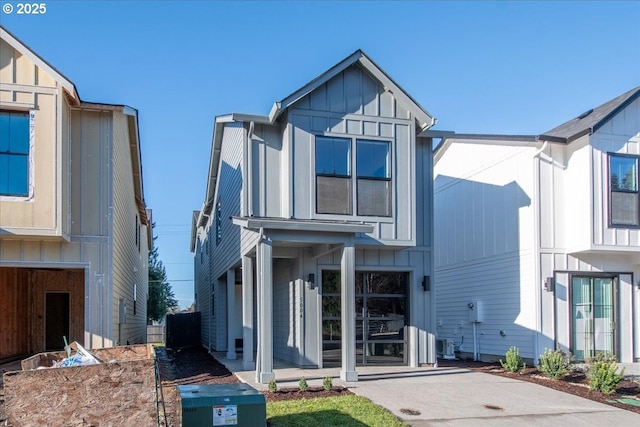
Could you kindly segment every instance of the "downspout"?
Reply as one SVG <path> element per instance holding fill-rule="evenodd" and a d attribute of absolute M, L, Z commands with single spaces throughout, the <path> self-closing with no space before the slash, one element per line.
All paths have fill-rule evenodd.
<path fill-rule="evenodd" d="M 473 340 L 473 359 L 474 361 L 478 361 L 478 353 L 477 332 L 477 324 L 476 322 L 472 322 Z"/>
<path fill-rule="evenodd" d="M 260 381 L 260 375 L 263 369 L 262 365 L 261 350 L 261 341 L 260 339 L 262 326 L 261 300 L 262 296 L 261 287 L 263 282 L 262 273 L 262 264 L 263 260 L 258 247 L 264 239 L 264 228 L 261 226 L 259 233 L 259 238 L 256 247 L 256 267 L 259 271 L 256 272 L 257 280 L 256 286 L 257 318 L 255 324 L 257 326 L 256 349 L 256 366 L 255 379 L 258 384 Z"/>
<path fill-rule="evenodd" d="M 534 266 L 535 272 L 534 276 L 535 290 L 535 299 L 537 307 L 535 311 L 536 315 L 536 333 L 534 336 L 534 351 L 533 360 L 536 365 L 538 362 L 538 357 L 540 353 L 539 348 L 539 340 L 542 333 L 543 306 L 540 283 L 541 283 L 540 239 L 540 180 L 539 155 L 544 152 L 548 145 L 548 141 L 544 141 L 540 149 L 536 150 L 532 156 L 533 164 L 534 194 L 533 192 L 534 216 Z"/>
<path fill-rule="evenodd" d="M 251 121 L 249 125 L 249 129 L 246 141 L 246 154 L 245 158 L 246 172 L 246 194 L 245 198 L 247 205 L 245 214 L 249 217 L 254 217 L 253 206 L 253 188 L 252 181 L 253 175 L 252 171 L 253 167 L 253 146 L 252 137 L 254 133 L 255 125 L 254 121 Z M 262 228 L 261 231 L 261 235 L 260 239 L 262 239 Z"/>

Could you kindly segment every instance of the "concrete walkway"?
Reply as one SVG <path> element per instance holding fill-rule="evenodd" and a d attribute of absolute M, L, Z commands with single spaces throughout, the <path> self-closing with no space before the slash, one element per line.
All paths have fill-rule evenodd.
<path fill-rule="evenodd" d="M 365 397 L 386 408 L 413 427 L 446 426 L 599 426 L 605 425 L 626 426 L 640 426 L 640 415 L 631 412 L 588 400 L 531 383 L 457 368 L 409 367 L 358 367 L 359 382 L 344 383 L 339 379 L 339 368 L 321 369 L 303 369 L 292 367 L 276 360 L 273 365 L 278 387 L 297 387 L 298 380 L 304 376 L 311 386 L 322 385 L 323 378 L 330 374 L 334 379 L 334 385 L 345 385 L 354 393 Z M 241 360 L 228 360 L 225 353 L 216 353 L 213 355 L 241 380 L 260 390 L 267 390 L 267 385 L 255 383 L 255 371 L 243 371 Z M 629 365 L 633 374 L 637 374 L 638 364 Z M 408 411 L 419 414 L 409 416 Z"/>

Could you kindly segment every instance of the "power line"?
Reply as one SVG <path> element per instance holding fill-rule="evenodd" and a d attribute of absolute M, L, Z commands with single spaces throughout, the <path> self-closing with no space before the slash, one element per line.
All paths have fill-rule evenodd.
<path fill-rule="evenodd" d="M 192 279 L 177 279 L 175 280 L 167 279 L 163 281 L 157 280 L 151 280 L 147 282 L 151 283 L 155 283 L 170 282 L 194 282 L 194 280 Z"/>

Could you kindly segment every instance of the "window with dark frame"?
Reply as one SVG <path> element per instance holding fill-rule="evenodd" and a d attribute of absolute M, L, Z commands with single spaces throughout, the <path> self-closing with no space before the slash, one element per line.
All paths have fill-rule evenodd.
<path fill-rule="evenodd" d="M 0 195 L 24 197 L 29 195 L 29 154 L 30 142 L 29 131 L 30 121 L 29 112 L 1 110 L 0 113 Z"/>
<path fill-rule="evenodd" d="M 627 155 L 609 154 L 609 222 L 611 226 L 618 227 L 636 227 L 640 226 L 640 201 L 638 177 L 639 156 Z"/>
<path fill-rule="evenodd" d="M 219 201 L 217 205 L 216 212 L 216 246 L 217 246 L 221 243 L 222 237 L 222 230 L 221 217 L 222 213 L 221 202 Z"/>
<path fill-rule="evenodd" d="M 334 214 L 351 215 L 353 211 L 353 186 L 351 162 L 351 153 L 352 147 L 355 141 L 355 150 L 356 194 L 355 199 L 357 216 L 377 216 L 390 217 L 392 213 L 391 145 L 389 141 L 320 136 L 316 136 L 315 147 L 316 187 L 316 212 L 320 214 Z"/>
<path fill-rule="evenodd" d="M 339 214 L 348 215 L 352 214 L 352 187 L 350 158 L 351 154 L 351 138 L 328 137 L 318 136 L 315 143 L 316 181 L 316 212 L 323 214 Z"/>
<path fill-rule="evenodd" d="M 391 216 L 392 209 L 391 198 L 391 173 L 390 150 L 390 143 L 385 141 L 365 140 L 358 139 L 356 147 L 357 199 L 357 209 L 358 215 L 367 216 Z"/>
<path fill-rule="evenodd" d="M 134 230 L 135 242 L 136 248 L 138 245 L 138 238 L 137 229 L 138 219 L 137 215 L 135 215 L 134 224 Z"/>

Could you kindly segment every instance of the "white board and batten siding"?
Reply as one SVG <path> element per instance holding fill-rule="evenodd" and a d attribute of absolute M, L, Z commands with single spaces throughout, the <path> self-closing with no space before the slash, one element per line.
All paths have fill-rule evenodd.
<path fill-rule="evenodd" d="M 532 200 L 535 145 L 519 141 L 512 144 L 496 141 L 467 142 L 459 140 L 450 143 L 445 155 L 436 163 L 434 186 L 435 276 L 437 297 L 436 330 L 438 338 L 450 338 L 464 353 L 474 353 L 473 325 L 470 321 L 468 303 L 479 302 L 482 306 L 482 320 L 476 326 L 476 346 L 480 355 L 503 355 L 512 344 L 518 346 L 524 357 L 534 358 L 536 321 L 536 296 L 532 285 L 535 276 L 534 253 L 534 205 Z"/>
<path fill-rule="evenodd" d="M 636 99 L 633 103 L 628 106 L 599 129 L 591 136 L 590 143 L 593 148 L 592 156 L 593 178 L 593 197 L 596 202 L 593 214 L 593 237 L 592 246 L 597 247 L 610 247 L 640 250 L 640 228 L 612 228 L 608 226 L 609 217 L 608 212 L 608 157 L 607 153 L 640 155 L 640 99 Z"/>

